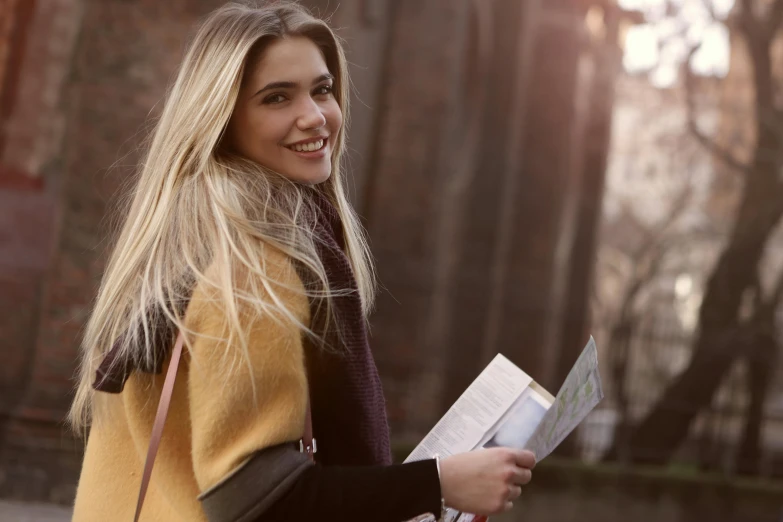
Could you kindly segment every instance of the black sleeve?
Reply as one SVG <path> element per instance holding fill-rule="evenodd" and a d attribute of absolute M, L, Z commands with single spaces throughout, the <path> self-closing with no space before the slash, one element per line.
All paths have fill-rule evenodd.
<path fill-rule="evenodd" d="M 314 520 L 339 520 L 343 522 L 402 522 L 425 513 L 432 513 L 440 517 L 441 501 L 440 481 L 435 461 L 431 459 L 412 463 L 387 466 L 351 467 L 313 465 L 302 472 L 289 490 L 258 518 L 257 522 L 285 521 L 290 522 L 310 522 Z"/>

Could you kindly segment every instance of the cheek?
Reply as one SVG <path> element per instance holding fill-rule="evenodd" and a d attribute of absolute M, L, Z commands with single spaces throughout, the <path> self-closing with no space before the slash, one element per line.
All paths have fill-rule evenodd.
<path fill-rule="evenodd" d="M 279 114 L 268 114 L 259 115 L 254 122 L 252 136 L 257 145 L 267 149 L 279 146 L 284 141 L 290 130 L 290 123 L 286 118 Z"/>
<path fill-rule="evenodd" d="M 339 106 L 334 99 L 324 110 L 324 115 L 328 123 L 328 125 L 331 131 L 336 134 L 342 126 L 343 119 L 342 116 L 342 112 Z"/>

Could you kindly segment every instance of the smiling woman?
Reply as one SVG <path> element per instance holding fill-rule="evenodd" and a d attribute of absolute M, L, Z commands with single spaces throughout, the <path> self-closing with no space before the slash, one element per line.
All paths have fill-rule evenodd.
<path fill-rule="evenodd" d="M 303 37 L 287 37 L 271 42 L 246 75 L 241 88 L 234 113 L 228 125 L 227 142 L 238 154 L 263 164 L 296 182 L 312 184 L 324 182 L 331 174 L 331 146 L 329 138 L 337 135 L 342 126 L 342 111 L 333 93 L 335 77 L 329 72 L 322 52 L 310 39 Z"/>
<path fill-rule="evenodd" d="M 90 429 L 74 510 L 74 522 L 118 520 L 235 522 L 327 520 L 397 522 L 426 513 L 441 513 L 444 501 L 461 511 L 489 514 L 507 510 L 529 480 L 535 457 L 526 452 L 504 448 L 392 466 L 383 390 L 368 342 L 366 323 L 376 286 L 370 255 L 359 222 L 345 195 L 342 170 L 348 78 L 343 50 L 330 28 L 293 2 L 274 1 L 262 8 L 230 3 L 207 17 L 188 50 L 150 142 L 126 218 L 107 267 L 83 343 L 81 375 L 70 418 L 75 429 Z M 156 463 L 154 476 L 144 459 L 148 454 Z M 160 403 L 163 415 L 156 418 L 155 403 Z"/>

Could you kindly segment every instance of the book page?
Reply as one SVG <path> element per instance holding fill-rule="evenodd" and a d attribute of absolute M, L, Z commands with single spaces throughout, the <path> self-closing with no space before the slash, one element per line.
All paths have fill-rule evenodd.
<path fill-rule="evenodd" d="M 453 454 L 462 453 L 475 449 L 486 434 L 501 418 L 519 398 L 532 381 L 531 377 L 499 353 L 466 390 L 429 433 L 411 453 L 405 462 L 427 459 L 436 454 L 445 457 Z"/>

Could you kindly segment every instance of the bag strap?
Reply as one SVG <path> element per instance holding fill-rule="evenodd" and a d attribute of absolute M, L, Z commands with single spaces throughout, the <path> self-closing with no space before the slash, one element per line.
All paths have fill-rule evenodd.
<path fill-rule="evenodd" d="M 169 408 L 181 357 L 184 340 L 183 333 L 179 332 L 174 347 L 161 394 L 146 458 L 133 522 L 138 522 L 150 481 L 155 459 L 157 454 Z M 300 451 L 306 452 L 311 460 L 314 460 L 314 454 L 317 450 L 315 440 L 313 436 L 310 399 L 308 394 L 304 432 L 303 437 L 300 441 Z"/>
<path fill-rule="evenodd" d="M 165 422 L 168 412 L 175 382 L 181 356 L 184 339 L 183 334 L 179 332 L 176 341 L 164 383 L 152 431 L 140 487 L 134 519 L 134 522 L 138 522 L 148 487 L 155 459 L 160 443 Z"/>

